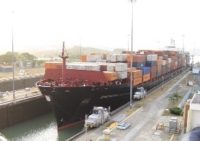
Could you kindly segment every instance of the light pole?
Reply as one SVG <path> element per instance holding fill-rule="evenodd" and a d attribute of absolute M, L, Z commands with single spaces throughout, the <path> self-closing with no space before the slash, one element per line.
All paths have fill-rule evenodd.
<path fill-rule="evenodd" d="M 185 35 L 183 33 L 182 38 L 182 50 L 184 53 L 184 41 Z"/>
<path fill-rule="evenodd" d="M 85 126 L 85 141 L 88 141 L 88 136 L 87 132 L 88 130 L 88 126 L 87 125 L 83 125 Z M 85 116 L 85 122 L 88 118 L 87 113 Z"/>
<path fill-rule="evenodd" d="M 128 45 L 127 50 L 129 53 L 129 48 L 130 44 L 129 46 L 130 40 L 129 41 L 130 37 L 130 34 L 128 34 L 127 41 L 127 47 Z"/>
<path fill-rule="evenodd" d="M 133 87 L 133 80 L 132 67 L 133 59 L 132 61 L 133 57 L 132 54 L 133 56 L 133 5 L 135 0 L 131 0 L 131 54 L 130 52 L 131 56 L 131 59 L 130 64 L 131 62 L 130 68 L 131 68 L 130 83 L 130 108 L 132 108 L 132 103 L 133 89 L 132 91 Z"/>
<path fill-rule="evenodd" d="M 11 28 L 12 32 L 11 30 L 12 34 L 11 32 L 12 36 L 12 58 L 13 72 L 13 79 L 12 83 L 13 91 L 13 100 L 14 102 L 16 98 L 15 95 L 15 81 L 14 83 L 15 79 L 15 73 L 14 75 L 15 71 L 15 63 L 14 50 L 14 29 L 13 25 L 14 21 L 14 11 L 12 11 L 12 30 Z"/>

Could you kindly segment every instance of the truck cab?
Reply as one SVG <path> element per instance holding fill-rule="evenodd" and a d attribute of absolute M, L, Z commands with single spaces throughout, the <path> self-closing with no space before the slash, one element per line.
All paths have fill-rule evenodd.
<path fill-rule="evenodd" d="M 147 92 L 146 91 L 143 87 L 139 87 L 139 89 L 138 87 L 133 97 L 135 100 L 139 100 L 142 99 L 146 96 Z"/>
<path fill-rule="evenodd" d="M 110 113 L 109 109 L 102 107 L 94 107 L 93 109 L 93 113 L 86 118 L 85 123 L 85 127 L 91 128 L 95 128 L 98 127 L 110 119 Z"/>

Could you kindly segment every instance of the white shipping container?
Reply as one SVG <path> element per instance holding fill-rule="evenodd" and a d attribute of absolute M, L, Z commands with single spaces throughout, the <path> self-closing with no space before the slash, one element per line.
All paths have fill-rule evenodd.
<path fill-rule="evenodd" d="M 115 66 L 115 71 L 127 71 L 128 65 L 127 63 L 116 63 Z"/>
<path fill-rule="evenodd" d="M 116 61 L 123 62 L 127 61 L 127 55 L 125 54 L 118 54 L 116 59 L 118 60 Z"/>
<path fill-rule="evenodd" d="M 106 59 L 109 63 L 111 60 L 111 55 L 109 54 L 106 55 Z"/>
<path fill-rule="evenodd" d="M 158 57 L 158 55 L 156 54 L 150 54 L 148 55 L 147 56 L 147 61 L 157 61 Z"/>
<path fill-rule="evenodd" d="M 163 59 L 163 56 L 159 56 L 158 59 L 161 60 Z"/>
<path fill-rule="evenodd" d="M 114 54 L 110 56 L 110 61 L 112 62 L 116 62 L 117 60 L 117 55 Z"/>
<path fill-rule="evenodd" d="M 162 64 L 164 67 L 167 63 L 166 64 L 167 61 L 166 60 L 162 60 Z"/>
<path fill-rule="evenodd" d="M 74 63 L 68 63 L 66 66 L 67 69 L 71 69 L 82 70 L 87 70 L 96 71 L 100 71 L 100 64 L 92 63 L 85 62 L 85 63 L 80 62 L 82 63 L 76 62 Z"/>
<path fill-rule="evenodd" d="M 100 55 L 87 55 L 87 61 L 90 62 L 96 62 L 102 59 L 102 56 Z"/>
<path fill-rule="evenodd" d="M 107 65 L 107 71 L 111 71 L 114 72 L 115 70 L 115 64 L 110 63 L 108 64 Z"/>
<path fill-rule="evenodd" d="M 91 66 L 91 70 L 94 71 L 100 71 L 100 66 L 98 65 L 94 66 Z"/>
<path fill-rule="evenodd" d="M 128 75 L 127 71 L 123 71 L 121 72 L 116 72 L 119 79 L 125 79 L 129 76 Z"/>
<path fill-rule="evenodd" d="M 171 63 L 172 62 L 171 58 L 168 58 L 168 63 Z"/>

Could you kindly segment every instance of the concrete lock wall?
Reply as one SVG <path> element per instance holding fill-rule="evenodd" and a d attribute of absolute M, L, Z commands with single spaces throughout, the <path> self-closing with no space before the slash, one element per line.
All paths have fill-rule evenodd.
<path fill-rule="evenodd" d="M 0 107 L 0 129 L 2 129 L 13 125 L 24 121 L 38 116 L 44 114 L 45 114 L 51 111 L 51 106 L 46 101 L 44 98 L 45 97 L 40 96 L 40 97 L 29 99 L 25 101 L 14 103 L 3 106 Z"/>
<path fill-rule="evenodd" d="M 18 89 L 22 89 L 28 87 L 32 87 L 36 85 L 34 84 L 42 78 L 42 76 L 38 76 L 40 77 L 27 78 L 23 78 L 15 80 L 15 87 L 16 91 Z M 0 91 L 4 91 L 3 92 L 7 91 L 11 91 L 13 89 L 12 80 L 13 79 L 9 80 L 8 80 L 0 82 Z"/>

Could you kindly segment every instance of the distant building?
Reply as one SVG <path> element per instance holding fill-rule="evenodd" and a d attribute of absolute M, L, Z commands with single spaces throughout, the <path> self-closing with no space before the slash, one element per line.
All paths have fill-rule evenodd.
<path fill-rule="evenodd" d="M 13 71 L 13 67 L 11 66 L 0 66 L 0 72 L 12 72 Z"/>
<path fill-rule="evenodd" d="M 184 112 L 185 113 L 184 116 L 185 122 L 183 123 L 187 125 L 184 125 L 184 126 L 186 130 L 186 132 L 189 132 L 196 128 L 200 127 L 200 93 L 197 93 L 196 95 L 195 93 L 193 97 L 188 104 L 186 104 Z"/>

